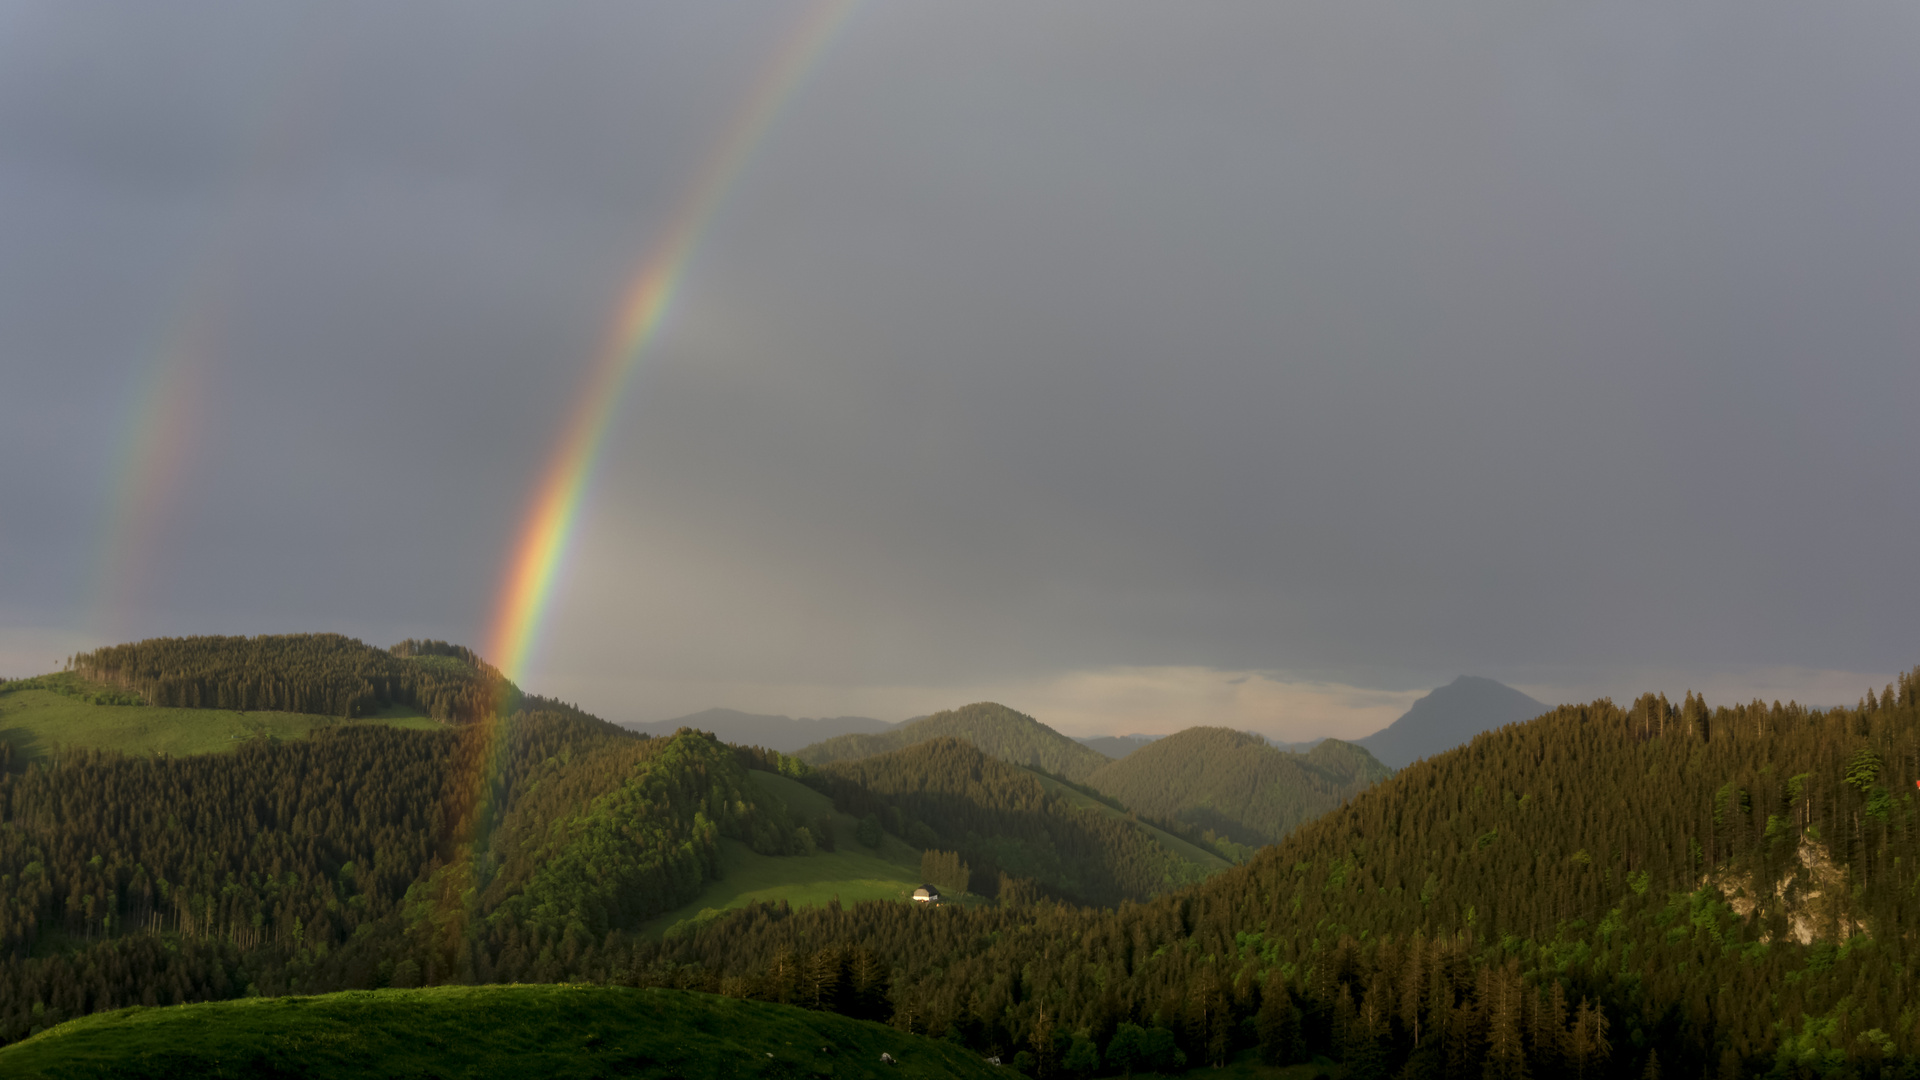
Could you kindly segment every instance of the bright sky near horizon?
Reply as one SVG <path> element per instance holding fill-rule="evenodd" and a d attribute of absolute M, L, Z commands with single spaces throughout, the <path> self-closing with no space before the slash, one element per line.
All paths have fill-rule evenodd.
<path fill-rule="evenodd" d="M 1411 5 L 829 4 L 744 1 L 733 5 L 8 4 L 0 20 L 0 675 L 34 674 L 81 647 L 153 635 L 339 630 L 382 645 L 412 635 L 488 643 L 531 515 L 645 268 L 671 265 L 674 287 L 581 460 L 578 511 L 530 627 L 523 682 L 617 720 L 656 721 L 714 705 L 794 715 L 907 716 L 992 697 L 1074 733 L 1162 731 L 1204 721 L 1294 738 L 1367 733 L 1460 672 L 1493 676 L 1547 701 L 1704 689 L 1711 698 L 1847 702 L 1920 661 L 1912 536 L 1920 535 L 1920 201 L 1920 9 L 1901 5 Z"/>

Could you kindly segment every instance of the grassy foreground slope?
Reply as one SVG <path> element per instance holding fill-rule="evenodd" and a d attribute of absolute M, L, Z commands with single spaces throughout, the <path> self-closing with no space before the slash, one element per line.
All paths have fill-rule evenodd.
<path fill-rule="evenodd" d="M 1078 781 L 1110 762 L 1108 757 L 1023 714 L 998 703 L 982 702 L 944 711 L 884 732 L 869 734 L 849 734 L 822 741 L 797 752 L 796 756 L 811 766 L 853 760 L 895 751 L 936 738 L 949 737 L 968 742 L 987 755 L 1012 764 L 1034 767 Z"/>
<path fill-rule="evenodd" d="M 252 999 L 163 1008 L 130 1008 L 71 1021 L 0 1051 L 0 1074 L 13 1078 L 258 1077 L 396 1077 L 581 1078 L 614 1076 L 708 1078 L 987 1077 L 997 1073 L 979 1057 L 954 1046 L 831 1013 L 675 990 L 571 985 L 518 985 L 348 992 L 318 996 Z"/>
<path fill-rule="evenodd" d="M 414 707 L 390 706 L 355 720 L 305 713 L 171 707 L 104 703 L 120 695 L 69 672 L 0 684 L 0 743 L 10 744 L 13 769 L 46 758 L 60 749 L 110 749 L 133 755 L 160 753 L 174 756 L 227 751 L 256 738 L 303 738 L 318 728 L 357 723 L 373 723 L 412 729 L 430 729 L 442 726 Z"/>

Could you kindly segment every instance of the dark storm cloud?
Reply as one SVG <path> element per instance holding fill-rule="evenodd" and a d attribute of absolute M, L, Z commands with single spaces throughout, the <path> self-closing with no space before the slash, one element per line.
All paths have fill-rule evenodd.
<path fill-rule="evenodd" d="M 1908 622 L 1920 439 L 1907 417 L 1920 386 L 1920 215 L 1910 194 L 1920 159 L 1920 16 L 1893 6 L 1758 11 L 1737 5 L 1240 8 L 884 4 L 860 9 L 758 152 L 692 267 L 677 315 L 624 406 L 553 621 L 543 674 L 613 713 L 652 713 L 628 701 L 690 685 L 962 686 L 1129 665 L 1274 670 L 1405 691 L 1463 670 L 1589 686 L 1620 670 L 1708 671 L 1779 664 L 1885 673 L 1920 659 Z M 13 625 L 73 625 L 127 384 L 182 303 L 221 312 L 206 424 L 137 618 L 140 633 L 334 626 L 381 640 L 413 632 L 478 640 L 517 516 L 624 284 L 797 7 L 317 8 L 300 17 L 246 7 L 81 13 L 59 5 L 15 11 L 0 65 L 0 273 L 11 418 L 0 428 L 6 500 L 4 613 Z"/>

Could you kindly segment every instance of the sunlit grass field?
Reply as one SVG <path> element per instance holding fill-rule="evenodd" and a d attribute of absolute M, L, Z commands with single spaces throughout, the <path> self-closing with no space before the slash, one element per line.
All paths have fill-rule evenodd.
<path fill-rule="evenodd" d="M 0 1051 L 0 1076 L 11 1078 L 259 1077 L 496 1078 L 682 1077 L 687 1078 L 930 1078 L 1007 1076 L 961 1048 L 827 1012 L 680 991 L 576 985 L 513 986 L 348 992 L 310 997 L 260 998 L 159 1008 L 132 1008 L 75 1019 Z"/>
<path fill-rule="evenodd" d="M 317 727 L 354 723 L 379 723 L 408 728 L 431 729 L 442 725 L 415 710 L 398 708 L 350 721 L 337 717 L 278 712 L 199 709 L 93 703 L 78 695 L 105 689 L 88 684 L 66 674 L 33 680 L 63 687 L 67 693 L 38 686 L 0 687 L 0 742 L 12 743 L 15 768 L 26 762 L 49 758 L 63 748 L 104 748 L 131 754 L 161 753 L 173 756 L 229 751 L 250 738 L 302 738 Z"/>
<path fill-rule="evenodd" d="M 796 780 L 757 770 L 749 774 L 762 789 L 780 798 L 797 817 L 811 823 L 823 816 L 833 819 L 837 849 L 807 856 L 765 856 L 754 853 L 744 843 L 722 839 L 723 878 L 709 884 L 696 899 L 648 922 L 641 931 L 658 936 L 679 925 L 755 902 L 785 900 L 794 907 L 823 906 L 836 897 L 843 905 L 865 900 L 897 900 L 910 903 L 913 890 L 920 885 L 920 851 L 888 834 L 877 849 L 866 847 L 855 838 L 856 819 L 833 810 L 831 800 Z"/>

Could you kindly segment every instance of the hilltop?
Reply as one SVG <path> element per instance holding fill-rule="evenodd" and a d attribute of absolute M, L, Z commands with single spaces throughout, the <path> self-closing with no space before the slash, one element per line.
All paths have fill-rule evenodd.
<path fill-rule="evenodd" d="M 990 701 L 941 712 L 880 733 L 843 735 L 802 748 L 795 756 L 812 765 L 854 760 L 896 750 L 932 739 L 949 736 L 969 742 L 987 755 L 1012 764 L 1029 766 L 1079 781 L 1110 761 L 1107 757 L 1024 714 Z"/>
<path fill-rule="evenodd" d="M 895 725 L 875 719 L 850 716 L 827 718 L 794 718 L 778 715 L 751 714 L 723 708 L 713 708 L 671 720 L 646 724 L 623 724 L 631 730 L 656 737 L 670 736 L 682 727 L 711 732 L 723 741 L 740 745 L 750 745 L 790 753 L 813 743 L 845 734 L 871 734 L 886 731 Z"/>
<path fill-rule="evenodd" d="M 1085 782 L 1147 817 L 1180 822 L 1244 845 L 1256 846 L 1274 843 L 1293 828 L 1335 807 L 1392 773 L 1361 746 L 1327 739 L 1304 754 L 1278 750 L 1258 735 L 1216 727 L 1194 727 L 1143 745 L 1135 752 L 1092 773 Z"/>
<path fill-rule="evenodd" d="M 1492 679 L 1464 675 L 1418 699 L 1404 715 L 1382 730 L 1355 741 L 1386 766 L 1397 768 L 1467 743 L 1479 734 L 1533 718 L 1548 711 L 1548 707 L 1525 694 Z"/>
<path fill-rule="evenodd" d="M 998 1073 L 976 1054 L 872 1022 L 799 1007 L 672 990 L 578 985 L 457 987 L 341 993 L 310 997 L 255 998 L 163 1009 L 131 1008 L 71 1021 L 23 1042 L 0 1049 L 0 1073 L 23 1080 L 108 1077 L 186 1076 L 423 1077 L 553 1078 L 623 1076 L 786 1080 L 790 1077 L 988 1078 Z M 884 987 L 849 986 L 849 1000 Z"/>

